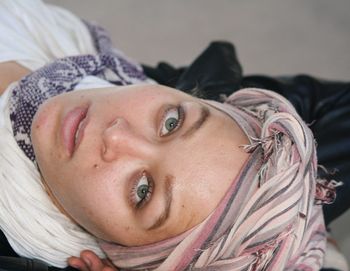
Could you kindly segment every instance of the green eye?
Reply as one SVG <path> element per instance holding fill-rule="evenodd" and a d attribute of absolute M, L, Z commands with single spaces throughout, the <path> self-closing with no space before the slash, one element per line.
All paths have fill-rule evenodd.
<path fill-rule="evenodd" d="M 160 132 L 160 136 L 165 136 L 176 130 L 180 125 L 182 120 L 181 108 L 180 106 L 178 107 L 173 107 L 169 109 L 165 112 L 161 126 Z"/>
<path fill-rule="evenodd" d="M 138 185 L 137 192 L 137 197 L 141 200 L 145 198 L 149 190 L 149 188 L 148 184 L 146 185 L 147 184 L 143 184 L 139 186 Z"/>
<path fill-rule="evenodd" d="M 150 199 L 152 192 L 152 183 L 153 182 L 149 181 L 147 174 L 143 174 L 137 181 L 135 185 L 132 190 L 132 201 L 136 207 L 140 207 Z"/>
<path fill-rule="evenodd" d="M 170 132 L 175 128 L 176 128 L 176 127 L 178 123 L 178 119 L 171 117 L 173 118 L 168 118 L 165 123 L 165 127 L 169 133 Z"/>

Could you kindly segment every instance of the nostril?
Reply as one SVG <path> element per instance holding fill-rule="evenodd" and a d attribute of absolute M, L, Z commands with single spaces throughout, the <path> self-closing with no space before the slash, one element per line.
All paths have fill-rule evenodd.
<path fill-rule="evenodd" d="M 102 155 L 104 156 L 105 155 L 107 151 L 107 147 L 105 142 L 103 139 L 102 150 Z"/>
<path fill-rule="evenodd" d="M 109 123 L 108 128 L 114 126 L 118 124 L 118 121 L 120 124 L 120 118 L 117 118 L 115 119 L 111 122 Z"/>
<path fill-rule="evenodd" d="M 116 128 L 122 128 L 127 126 L 127 122 L 124 118 L 118 117 L 113 120 L 107 125 L 107 129 Z"/>

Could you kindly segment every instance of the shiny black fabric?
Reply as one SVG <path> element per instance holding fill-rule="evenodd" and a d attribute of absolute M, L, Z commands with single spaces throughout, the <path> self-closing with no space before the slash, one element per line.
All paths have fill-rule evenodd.
<path fill-rule="evenodd" d="M 233 45 L 226 42 L 213 42 L 190 66 L 177 68 L 162 61 L 157 67 L 144 66 L 144 70 L 147 75 L 161 84 L 173 87 L 199 97 L 208 99 L 212 99 L 220 101 L 223 96 L 227 96 L 239 89 L 246 87 L 257 87 L 276 91 L 290 100 L 304 120 L 309 124 L 315 136 L 318 145 L 317 149 L 319 162 L 330 170 L 335 169 L 339 170 L 331 177 L 344 183 L 338 190 L 336 200 L 333 204 L 324 206 L 325 219 L 328 224 L 348 209 L 350 205 L 350 83 L 344 82 L 337 82 L 321 80 L 307 75 L 303 75 L 284 77 L 273 77 L 261 75 L 244 76 Z M 75 269 L 69 267 L 65 269 L 50 267 L 40 262 L 33 260 L 18 258 L 7 242 L 5 237 L 0 231 L 0 271 L 40 271 L 47 270 L 51 271 L 60 270 L 71 271 Z"/>
<path fill-rule="evenodd" d="M 214 42 L 201 54 L 196 58 L 192 64 L 187 67 L 176 68 L 165 62 L 160 62 L 157 67 L 151 67 L 143 64 L 144 71 L 148 77 L 152 78 L 161 84 L 181 90 L 201 98 L 216 100 L 220 100 L 220 95 L 229 95 L 234 91 L 240 89 L 240 85 L 242 80 L 242 68 L 237 59 L 236 53 L 233 45 L 226 42 Z"/>
<path fill-rule="evenodd" d="M 48 266 L 47 264 L 41 261 L 19 257 L 12 257 L 0 256 L 0 271 L 76 271 L 76 269 L 69 267 L 62 269 Z"/>

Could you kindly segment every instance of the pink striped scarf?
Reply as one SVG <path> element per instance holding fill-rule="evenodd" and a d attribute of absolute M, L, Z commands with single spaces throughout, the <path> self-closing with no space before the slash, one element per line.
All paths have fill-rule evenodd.
<path fill-rule="evenodd" d="M 321 207 L 318 203 L 322 198 L 316 198 L 316 178 L 317 164 L 313 134 L 288 101 L 276 93 L 259 89 L 245 89 L 232 94 L 224 104 L 211 101 L 205 101 L 210 105 L 226 113 L 236 121 L 249 137 L 251 143 L 243 148 L 251 154 L 219 205 L 207 219 L 189 231 L 177 237 L 154 244 L 137 247 L 125 247 L 101 241 L 101 246 L 114 264 L 123 270 L 247 270 L 319 270 L 322 266 L 326 244 L 325 229 Z"/>

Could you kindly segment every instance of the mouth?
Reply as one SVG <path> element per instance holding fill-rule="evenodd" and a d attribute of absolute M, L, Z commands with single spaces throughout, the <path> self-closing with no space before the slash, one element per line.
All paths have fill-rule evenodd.
<path fill-rule="evenodd" d="M 67 113 L 63 120 L 61 133 L 63 141 L 64 146 L 70 156 L 72 156 L 82 140 L 83 139 L 85 127 L 87 126 L 88 120 L 87 115 L 89 106 L 80 106 L 73 109 Z"/>

